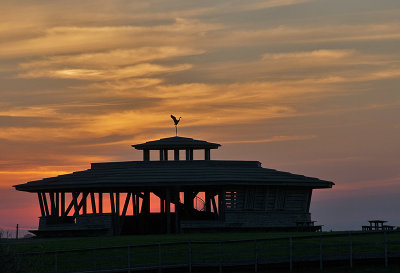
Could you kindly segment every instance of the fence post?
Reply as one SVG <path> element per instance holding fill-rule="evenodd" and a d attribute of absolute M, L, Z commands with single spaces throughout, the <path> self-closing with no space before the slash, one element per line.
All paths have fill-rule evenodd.
<path fill-rule="evenodd" d="M 384 231 L 384 249 L 385 263 L 385 267 L 388 267 L 388 248 L 387 250 L 388 246 L 387 237 L 387 233 L 388 232 Z"/>
<path fill-rule="evenodd" d="M 189 273 L 193 272 L 192 271 L 192 248 L 190 240 L 188 243 L 188 261 L 189 259 L 188 263 Z"/>
<path fill-rule="evenodd" d="M 220 241 L 218 244 L 219 260 L 219 273 L 222 273 L 222 245 Z"/>
<path fill-rule="evenodd" d="M 158 246 L 158 250 L 159 262 L 159 273 L 163 272 L 162 271 L 162 256 L 161 249 L 161 245 L 159 242 Z"/>
<path fill-rule="evenodd" d="M 96 249 L 93 249 L 92 255 L 93 263 L 94 270 L 98 269 L 97 268 L 96 253 Z"/>
<path fill-rule="evenodd" d="M 322 234 L 320 237 L 319 249 L 320 247 L 320 270 L 323 270 L 323 258 L 322 243 Z"/>
<path fill-rule="evenodd" d="M 349 249 L 350 253 L 349 254 L 350 264 L 350 268 L 353 268 L 353 246 L 352 235 L 350 231 L 349 233 Z"/>
<path fill-rule="evenodd" d="M 54 257 L 55 269 L 55 273 L 58 273 L 58 254 L 56 250 L 54 253 Z"/>
<path fill-rule="evenodd" d="M 131 248 L 129 245 L 127 250 L 128 252 L 128 258 L 127 256 L 128 260 L 128 273 L 131 273 Z"/>
<path fill-rule="evenodd" d="M 254 271 L 257 272 L 258 272 L 258 251 L 257 244 L 257 240 L 254 240 L 254 248 L 255 260 Z"/>
<path fill-rule="evenodd" d="M 293 270 L 293 244 L 292 237 L 289 237 L 289 260 L 290 272 L 294 271 Z"/>

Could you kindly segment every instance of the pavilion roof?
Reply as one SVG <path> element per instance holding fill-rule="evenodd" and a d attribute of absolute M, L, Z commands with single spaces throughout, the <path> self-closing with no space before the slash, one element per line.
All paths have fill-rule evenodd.
<path fill-rule="evenodd" d="M 261 163 L 257 161 L 225 161 L 203 160 L 199 161 L 196 160 L 192 161 L 132 161 L 126 162 L 92 163 L 91 168 L 87 170 L 45 179 L 30 182 L 14 186 L 17 190 L 34 192 L 39 191 L 59 191 L 97 190 L 101 191 L 120 190 L 136 190 L 160 187 L 178 187 L 182 188 L 200 186 L 211 186 L 215 187 L 228 186 L 246 186 L 250 185 L 259 186 L 289 186 L 319 188 L 331 188 L 334 183 L 320 179 L 261 167 Z"/>
<path fill-rule="evenodd" d="M 168 149 L 172 150 L 175 149 L 217 149 L 222 145 L 201 140 L 196 140 L 192 138 L 183 137 L 177 136 L 173 136 L 175 137 L 164 138 L 157 140 L 153 141 L 149 141 L 141 144 L 131 145 L 136 149 L 140 150 L 147 149 L 151 150 Z"/>

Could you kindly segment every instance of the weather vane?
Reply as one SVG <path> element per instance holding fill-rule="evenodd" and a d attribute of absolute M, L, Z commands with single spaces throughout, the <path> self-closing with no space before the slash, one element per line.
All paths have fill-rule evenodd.
<path fill-rule="evenodd" d="M 171 115 L 172 120 L 173 119 L 175 125 L 176 133 L 176 137 L 177 135 L 177 127 L 179 122 L 181 118 L 180 116 L 178 120 L 174 115 Z"/>

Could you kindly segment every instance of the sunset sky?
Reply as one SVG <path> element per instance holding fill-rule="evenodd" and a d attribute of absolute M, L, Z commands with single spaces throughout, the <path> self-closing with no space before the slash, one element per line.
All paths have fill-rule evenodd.
<path fill-rule="evenodd" d="M 0 228 L 13 229 L 18 222 L 23 229 L 37 228 L 39 209 L 35 194 L 15 191 L 11 186 L 32 180 L 89 168 L 91 162 L 141 160 L 141 153 L 132 149 L 129 145 L 175 135 L 175 130 L 170 115 L 182 116 L 179 135 L 219 143 L 223 146 L 212 154 L 212 159 L 259 160 L 265 167 L 307 175 L 335 182 L 334 189 L 314 191 L 311 209 L 312 217 L 327 230 L 359 229 L 373 218 L 388 220 L 391 225 L 400 226 L 400 20 L 400 0 L 221 0 L 215 1 L 162 0 L 16 1 L 0 0 Z"/>

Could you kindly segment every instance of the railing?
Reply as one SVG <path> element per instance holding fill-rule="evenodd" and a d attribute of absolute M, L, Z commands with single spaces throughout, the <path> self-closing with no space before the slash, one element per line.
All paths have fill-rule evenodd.
<path fill-rule="evenodd" d="M 325 265 L 334 262 L 338 264 L 353 267 L 355 261 L 364 260 L 373 260 L 387 267 L 390 259 L 400 257 L 400 232 L 394 231 L 386 232 L 363 232 L 342 234 L 326 234 L 307 236 L 269 239 L 205 242 L 166 243 L 119 247 L 114 247 L 29 253 L 17 253 L 18 262 L 22 272 L 33 273 L 39 272 L 70 273 L 110 272 L 159 271 L 176 268 L 180 272 L 190 272 L 194 269 L 203 268 L 214 268 L 221 272 L 228 267 L 243 266 L 256 272 L 263 266 L 275 266 L 286 267 L 291 272 L 296 271 L 296 266 L 306 262 L 323 270 Z"/>

